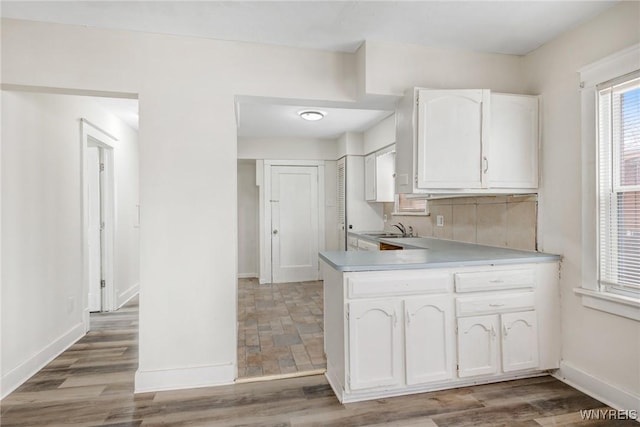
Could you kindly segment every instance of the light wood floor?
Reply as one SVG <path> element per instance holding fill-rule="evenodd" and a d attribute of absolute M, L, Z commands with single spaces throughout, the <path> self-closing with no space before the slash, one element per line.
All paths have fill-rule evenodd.
<path fill-rule="evenodd" d="M 338 403 L 322 375 L 266 382 L 168 392 L 133 394 L 133 380 L 137 362 L 137 302 L 133 301 L 119 311 L 111 314 L 92 316 L 92 331 L 1 402 L 1 426 L 159 426 L 364 426 L 528 426 L 551 425 L 592 426 L 639 426 L 633 421 L 582 421 L 578 410 L 605 407 L 601 403 L 550 377 L 544 377 L 350 404 L 345 406 Z"/>

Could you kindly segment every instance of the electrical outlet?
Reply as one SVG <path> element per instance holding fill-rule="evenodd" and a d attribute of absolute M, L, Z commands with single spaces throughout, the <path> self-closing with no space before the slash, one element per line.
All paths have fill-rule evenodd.
<path fill-rule="evenodd" d="M 384 214 L 383 217 L 383 222 L 387 223 L 386 222 L 388 221 L 388 217 L 387 214 Z"/>
<path fill-rule="evenodd" d="M 442 215 L 437 215 L 436 218 L 436 226 L 441 227 L 445 226 L 444 225 L 444 216 Z"/>
<path fill-rule="evenodd" d="M 67 302 L 67 313 L 70 314 L 74 311 L 75 307 L 75 299 L 73 296 L 69 296 Z"/>

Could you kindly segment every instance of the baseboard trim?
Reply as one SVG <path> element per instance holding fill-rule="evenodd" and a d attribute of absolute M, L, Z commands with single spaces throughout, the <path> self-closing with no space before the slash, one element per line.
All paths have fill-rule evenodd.
<path fill-rule="evenodd" d="M 55 339 L 41 350 L 29 358 L 21 364 L 4 375 L 0 383 L 0 396 L 3 399 L 11 393 L 54 359 L 85 335 L 85 330 L 84 323 L 80 322 L 62 335 Z"/>
<path fill-rule="evenodd" d="M 117 309 L 121 308 L 123 306 L 127 303 L 139 293 L 139 283 L 136 283 L 136 284 L 132 286 L 128 289 L 123 292 L 122 291 L 118 297 L 118 304 Z"/>
<path fill-rule="evenodd" d="M 316 370 L 303 371 L 291 373 L 283 374 L 279 374 L 256 377 L 247 377 L 239 378 L 234 382 L 237 384 L 242 384 L 260 382 L 288 379 L 311 376 L 323 375 L 326 371 L 326 369 L 314 369 Z"/>
<path fill-rule="evenodd" d="M 233 384 L 235 375 L 235 365 L 231 363 L 226 364 L 214 365 L 208 366 L 174 369 L 147 371 L 138 370 L 135 375 L 135 386 L 134 393 L 152 392 L 206 387 Z"/>
<path fill-rule="evenodd" d="M 562 360 L 560 364 L 560 369 L 553 373 L 554 377 L 563 382 L 604 403 L 617 410 L 637 410 L 640 414 L 640 395 L 635 395 L 628 391 L 623 390 L 608 383 L 576 367 L 570 363 Z"/>
<path fill-rule="evenodd" d="M 258 278 L 258 274 L 256 273 L 238 273 L 237 278 Z"/>

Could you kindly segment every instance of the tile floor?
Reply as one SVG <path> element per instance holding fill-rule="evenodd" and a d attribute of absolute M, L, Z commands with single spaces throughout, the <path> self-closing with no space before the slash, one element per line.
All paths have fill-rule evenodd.
<path fill-rule="evenodd" d="M 259 285 L 257 279 L 238 279 L 238 377 L 243 378 L 287 374 L 327 368 L 323 347 L 323 281 Z"/>

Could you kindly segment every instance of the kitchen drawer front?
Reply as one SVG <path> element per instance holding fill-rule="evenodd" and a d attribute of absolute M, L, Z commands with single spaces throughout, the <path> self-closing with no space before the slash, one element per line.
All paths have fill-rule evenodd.
<path fill-rule="evenodd" d="M 461 297 L 456 298 L 456 310 L 458 316 L 466 316 L 516 311 L 533 309 L 535 304 L 534 292 L 520 292 L 516 293 L 496 294 L 475 296 Z"/>
<path fill-rule="evenodd" d="M 455 273 L 455 286 L 456 292 L 468 292 L 509 289 L 528 288 L 533 288 L 535 283 L 535 277 L 533 268 L 522 268 L 518 269 L 475 272 Z"/>
<path fill-rule="evenodd" d="M 394 271 L 384 272 L 358 274 L 347 278 L 347 298 L 366 298 L 380 296 L 389 296 L 423 294 L 450 292 L 452 288 L 452 276 L 448 273 L 417 272 L 399 271 L 395 272 Z"/>

